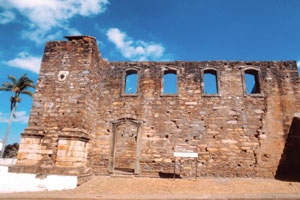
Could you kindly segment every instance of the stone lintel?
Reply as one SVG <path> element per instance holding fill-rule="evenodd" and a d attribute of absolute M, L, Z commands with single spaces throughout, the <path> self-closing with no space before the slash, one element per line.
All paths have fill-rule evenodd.
<path fill-rule="evenodd" d="M 123 122 L 128 121 L 132 122 L 136 124 L 142 124 L 142 120 L 137 120 L 129 118 L 123 118 L 121 119 L 112 121 L 112 124 L 118 124 Z"/>
<path fill-rule="evenodd" d="M 52 130 L 59 132 L 60 132 L 59 136 L 59 137 L 74 138 L 81 138 L 88 141 L 89 139 L 88 134 L 89 136 L 89 132 L 83 129 L 73 128 L 64 128 L 60 131 L 56 128 L 48 129 L 45 130 L 41 128 L 31 127 L 29 128 L 27 128 L 23 131 L 25 132 L 20 135 L 23 137 L 44 137 L 45 135 L 45 131 Z"/>
<path fill-rule="evenodd" d="M 59 138 L 62 138 L 68 140 L 77 140 L 85 142 L 88 142 L 90 139 L 86 137 L 82 137 L 73 135 L 65 135 L 61 134 L 60 136 L 59 134 Z"/>
<path fill-rule="evenodd" d="M 20 135 L 23 137 L 44 137 L 45 135 L 44 131 L 42 129 L 34 128 L 26 128 L 22 134 Z"/>
<path fill-rule="evenodd" d="M 57 128 L 59 127 L 43 128 L 39 126 L 31 126 L 27 127 L 24 131 L 25 132 L 20 135 L 25 136 L 34 136 L 41 137 L 45 136 L 45 134 L 49 131 L 56 131 L 60 130 Z"/>

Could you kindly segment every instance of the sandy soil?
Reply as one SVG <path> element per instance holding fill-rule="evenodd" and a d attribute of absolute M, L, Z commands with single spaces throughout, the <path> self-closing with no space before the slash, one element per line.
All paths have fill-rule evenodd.
<path fill-rule="evenodd" d="M 62 198 L 81 197 L 86 199 L 94 197 L 98 198 L 113 195 L 110 197 L 122 197 L 132 195 L 130 198 L 136 195 L 143 195 L 146 197 L 156 195 L 156 197 L 167 195 L 190 195 L 190 197 L 197 195 L 261 195 L 265 197 L 264 195 L 296 195 L 300 197 L 300 182 L 288 182 L 271 179 L 263 179 L 257 178 L 253 179 L 249 178 L 202 178 L 197 180 L 179 179 L 174 180 L 172 179 L 144 178 L 136 177 L 132 178 L 110 177 L 101 176 L 95 177 L 73 190 L 45 192 L 19 193 L 15 195 L 11 194 L 5 197 L 24 197 L 29 195 L 29 197 L 51 197 Z M 138 200 L 142 196 L 137 196 Z"/>
<path fill-rule="evenodd" d="M 231 178 L 224 178 L 216 179 L 211 178 L 194 180 L 180 179 L 173 180 L 173 179 L 143 178 L 122 178 L 100 177 L 96 177 L 76 188 L 73 192 L 80 194 L 82 193 L 87 194 L 166 194 L 164 195 L 173 194 L 249 194 L 272 193 L 295 193 L 300 194 L 300 182 L 287 182 L 271 179 L 267 179 Z"/>

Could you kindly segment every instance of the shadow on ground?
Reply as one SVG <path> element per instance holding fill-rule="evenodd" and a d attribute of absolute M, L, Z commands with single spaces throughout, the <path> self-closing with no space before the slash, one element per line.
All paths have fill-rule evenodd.
<path fill-rule="evenodd" d="M 159 177 L 162 178 L 174 178 L 174 174 L 173 173 L 169 173 L 159 172 Z M 182 178 L 179 176 L 181 175 L 176 174 L 175 173 L 175 178 L 178 179 Z"/>

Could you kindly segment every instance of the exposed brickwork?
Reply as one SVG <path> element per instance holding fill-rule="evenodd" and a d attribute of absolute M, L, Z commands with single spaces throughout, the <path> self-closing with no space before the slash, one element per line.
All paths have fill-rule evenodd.
<path fill-rule="evenodd" d="M 28 126 L 22 136 L 17 166 L 10 170 L 21 171 L 70 174 L 94 173 L 99 174 L 113 173 L 116 168 L 132 169 L 135 173 L 155 176 L 160 173 L 173 173 L 173 152 L 198 152 L 198 176 L 233 176 L 274 177 L 281 157 L 294 114 L 300 111 L 300 82 L 295 61 L 271 62 L 216 61 L 200 62 L 106 62 L 101 58 L 95 39 L 88 36 L 81 37 L 68 37 L 69 41 L 47 42 Z M 206 96 L 203 92 L 203 74 L 205 69 L 215 69 L 219 82 L 219 94 Z M 248 96 L 245 92 L 244 70 L 253 69 L 258 71 L 261 93 Z M 174 95 L 162 95 L 163 71 L 169 69 L 177 72 L 178 93 Z M 136 95 L 124 95 L 124 72 L 128 69 L 136 69 L 138 76 L 138 91 Z M 181 167 L 177 170 L 183 176 L 194 176 L 195 159 L 191 158 L 178 159 Z"/>

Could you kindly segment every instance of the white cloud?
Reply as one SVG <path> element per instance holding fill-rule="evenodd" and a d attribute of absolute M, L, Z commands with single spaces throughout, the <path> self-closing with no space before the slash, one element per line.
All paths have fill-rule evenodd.
<path fill-rule="evenodd" d="M 0 13 L 0 24 L 5 24 L 11 22 L 15 19 L 15 14 L 13 12 L 7 10 L 7 11 L 2 12 L 4 13 Z"/>
<path fill-rule="evenodd" d="M 17 122 L 23 124 L 29 123 L 28 122 L 29 117 L 28 114 L 27 116 L 25 111 L 20 111 L 15 113 L 16 117 L 17 118 L 13 118 L 13 122 Z M 8 123 L 9 121 L 9 120 L 11 113 L 1 113 L 0 111 L 0 123 Z"/>
<path fill-rule="evenodd" d="M 150 60 L 159 60 L 166 59 L 162 56 L 164 56 L 165 48 L 160 44 L 159 44 L 152 42 L 147 42 L 140 40 L 135 41 L 131 38 L 124 32 L 122 32 L 117 28 L 110 28 L 106 33 L 107 36 L 110 41 L 114 43 L 117 49 L 121 52 L 123 56 L 131 60 L 137 60 L 141 61 Z"/>
<path fill-rule="evenodd" d="M 8 12 L 12 13 L 17 11 L 22 15 L 26 17 L 29 21 L 28 25 L 29 29 L 22 33 L 25 37 L 30 39 L 38 43 L 44 42 L 47 38 L 51 31 L 57 31 L 56 28 L 66 31 L 70 34 L 79 33 L 78 31 L 73 28 L 69 28 L 69 20 L 76 15 L 80 15 L 85 17 L 95 15 L 104 12 L 108 3 L 108 0 L 37 0 L 5 0 L 7 1 L 0 0 L 0 7 L 4 8 Z M 57 35 L 52 35 L 52 37 Z"/>
<path fill-rule="evenodd" d="M 30 55 L 26 52 L 20 52 L 16 58 L 12 60 L 6 61 L 4 63 L 12 67 L 14 67 L 31 71 L 35 73 L 39 73 L 39 71 L 41 63 L 42 58 L 38 57 L 35 57 Z"/>
<path fill-rule="evenodd" d="M 69 28 L 67 29 L 70 35 L 82 35 L 79 31 L 74 28 Z"/>

